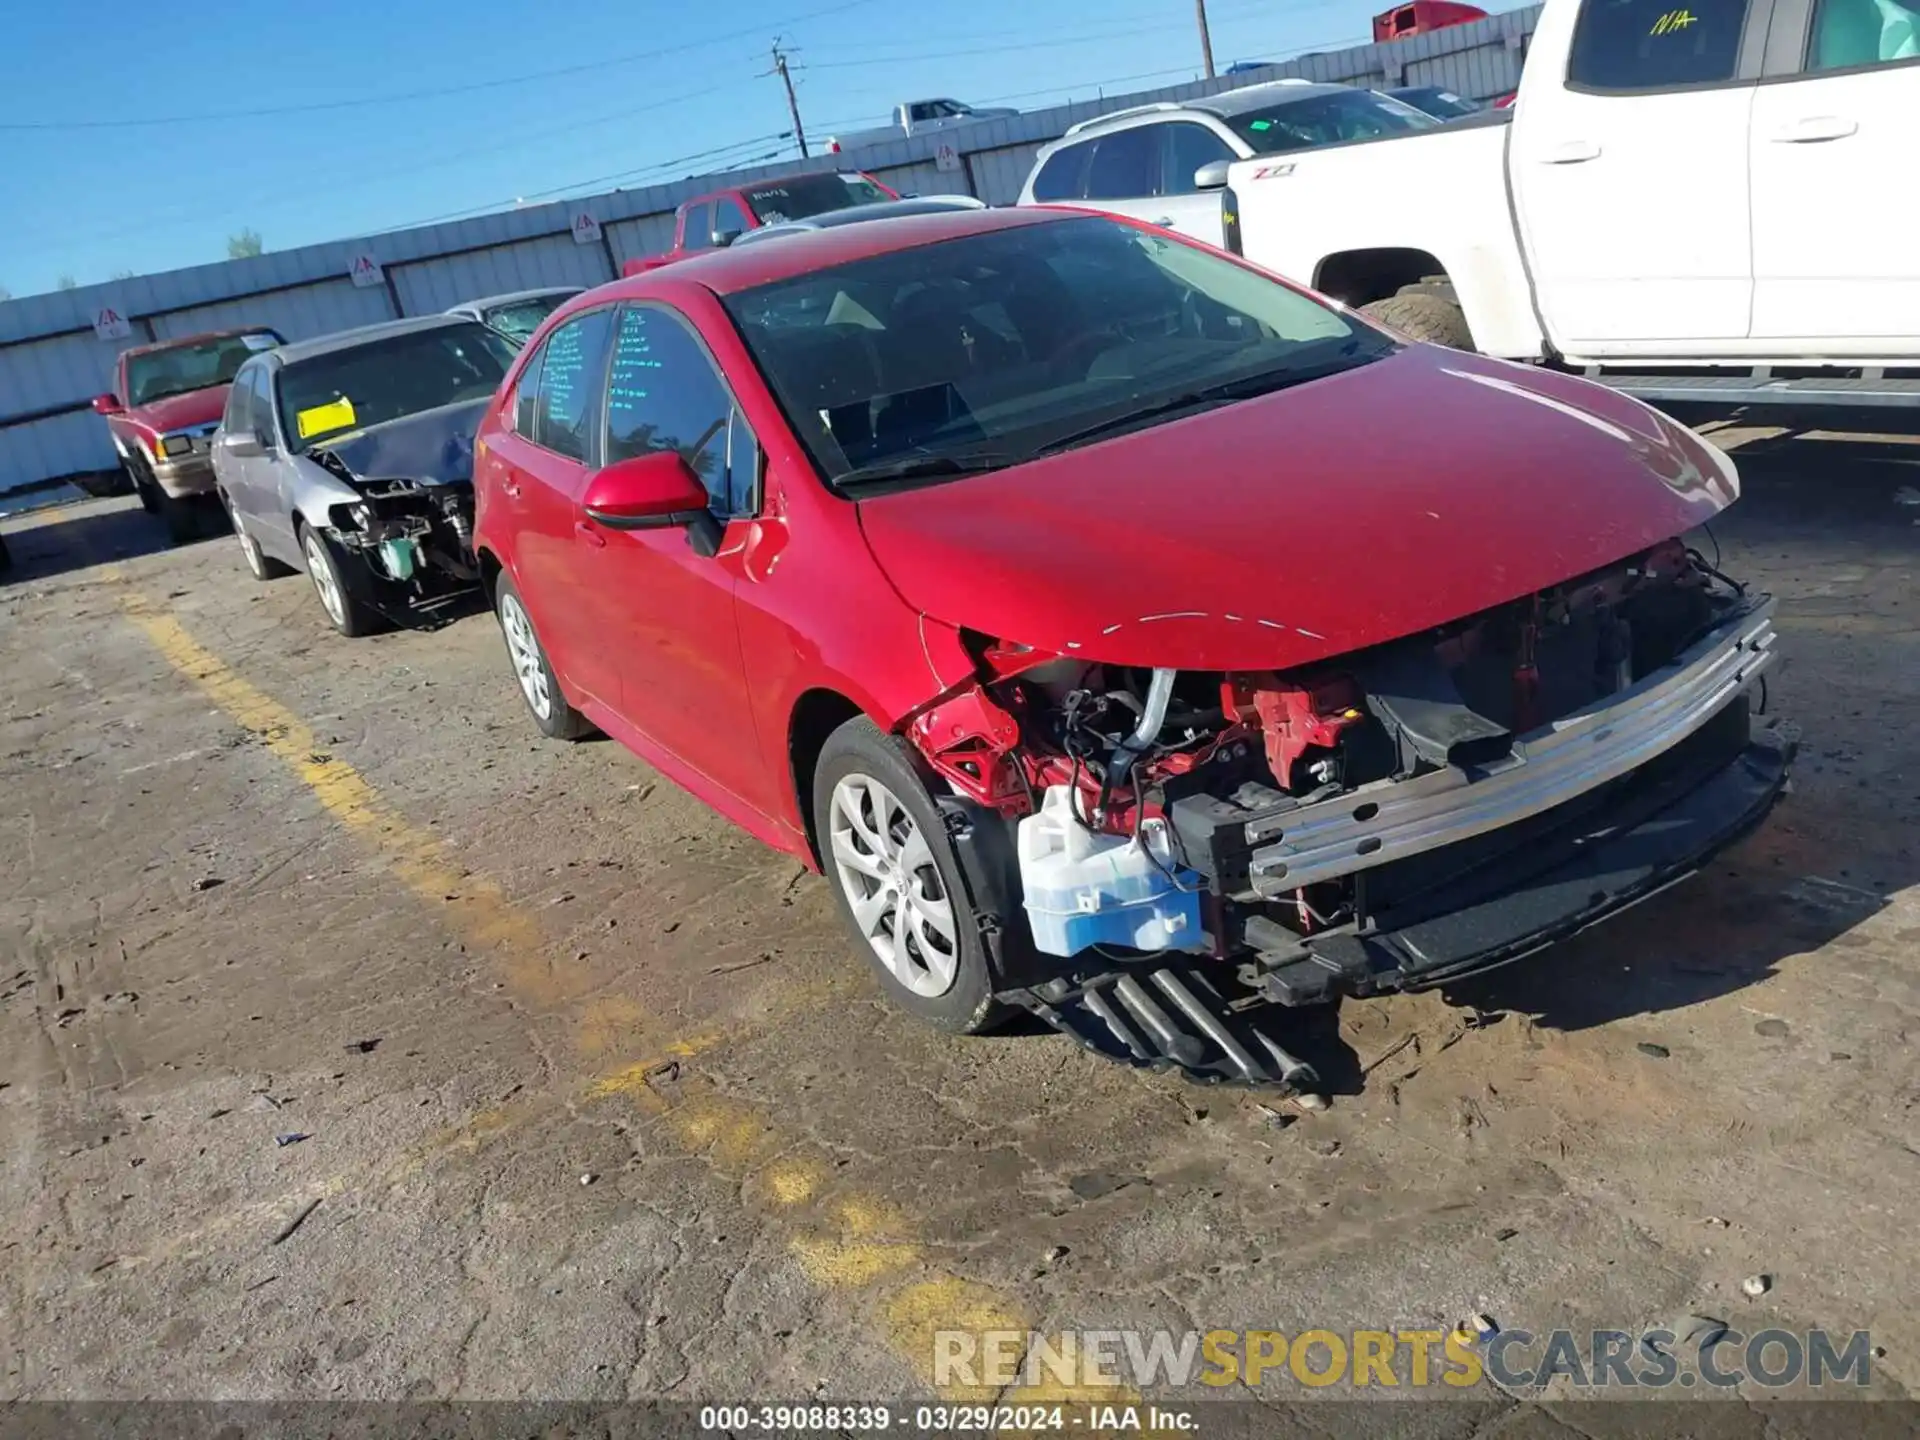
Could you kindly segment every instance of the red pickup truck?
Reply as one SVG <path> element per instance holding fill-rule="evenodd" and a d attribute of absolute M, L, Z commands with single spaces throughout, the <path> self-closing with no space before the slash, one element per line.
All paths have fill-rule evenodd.
<path fill-rule="evenodd" d="M 1439 29 L 1488 18 L 1488 12 L 1476 6 L 1451 0 L 1410 0 L 1373 17 L 1373 33 L 1376 44 L 1429 32 Z"/>
<path fill-rule="evenodd" d="M 214 493 L 211 442 L 224 410 L 230 382 L 245 359 L 284 343 L 280 334 L 266 327 L 251 327 L 201 334 L 127 349 L 117 357 L 112 390 L 95 398 L 91 407 L 106 419 L 112 441 L 145 509 L 165 520 L 170 540 L 178 544 L 199 534 L 199 520 Z"/>
<path fill-rule="evenodd" d="M 677 208 L 674 247 L 663 255 L 636 258 L 625 262 L 621 275 L 628 277 L 650 271 L 687 255 L 726 246 L 746 231 L 785 221 L 802 219 L 834 210 L 901 198 L 898 193 L 867 174 L 828 171 L 769 179 L 690 198 Z"/>

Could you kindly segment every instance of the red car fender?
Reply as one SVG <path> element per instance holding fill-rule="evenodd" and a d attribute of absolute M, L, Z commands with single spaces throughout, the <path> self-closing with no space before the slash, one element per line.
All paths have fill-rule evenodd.
<path fill-rule="evenodd" d="M 1005 761 L 1020 743 L 1020 730 L 1013 716 L 995 702 L 979 684 L 970 685 L 920 712 L 908 725 L 907 736 L 932 767 L 975 802 L 995 808 L 1023 803 L 1027 791 L 1020 772 Z"/>
<path fill-rule="evenodd" d="M 820 707 L 863 714 L 884 732 L 910 734 L 910 723 L 940 697 L 972 683 L 973 667 L 956 628 L 913 611 L 891 588 L 859 536 L 852 505 L 821 490 L 814 496 L 795 496 L 778 519 L 763 514 L 742 538 L 735 596 L 742 658 L 766 772 L 781 778 L 774 815 L 798 837 L 805 835 L 811 796 L 794 783 L 795 749 L 803 725 Z M 826 527 L 842 530 L 847 544 L 793 545 L 770 541 L 764 532 L 790 524 L 811 534 Z M 833 628 L 808 624 L 815 606 L 835 606 L 841 619 Z M 769 465 L 768 489 L 793 481 L 795 472 L 786 465 Z M 750 556 L 779 544 L 770 573 L 758 574 Z M 791 491 L 819 484 L 807 469 Z M 811 863 L 803 841 L 793 851 Z"/>

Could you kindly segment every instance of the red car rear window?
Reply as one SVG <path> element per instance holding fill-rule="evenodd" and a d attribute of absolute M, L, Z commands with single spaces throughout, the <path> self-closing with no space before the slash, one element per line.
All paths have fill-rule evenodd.
<path fill-rule="evenodd" d="M 882 202 L 891 197 L 877 185 L 859 175 L 815 174 L 789 177 L 744 188 L 742 193 L 762 225 L 803 218 L 857 205 Z"/>

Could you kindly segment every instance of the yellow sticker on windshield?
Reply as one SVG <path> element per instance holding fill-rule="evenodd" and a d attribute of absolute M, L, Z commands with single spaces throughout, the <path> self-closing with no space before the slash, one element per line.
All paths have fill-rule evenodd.
<path fill-rule="evenodd" d="M 354 427 L 356 415 L 350 398 L 342 397 L 331 402 L 298 412 L 296 419 L 297 435 L 303 440 L 316 434 Z"/>

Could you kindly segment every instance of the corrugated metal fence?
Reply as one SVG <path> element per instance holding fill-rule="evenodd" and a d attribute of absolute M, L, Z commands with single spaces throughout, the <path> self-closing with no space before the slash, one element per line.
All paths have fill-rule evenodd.
<path fill-rule="evenodd" d="M 116 461 L 104 427 L 87 403 L 109 385 L 113 358 L 126 345 L 233 325 L 265 324 L 292 341 L 397 316 L 435 312 L 471 297 L 544 285 L 605 283 L 627 259 L 661 252 L 671 243 L 673 210 L 685 198 L 726 184 L 820 169 L 815 157 L 434 225 L 90 286 L 0 303 L 0 492 L 50 478 L 113 468 Z M 904 193 L 970 193 L 996 206 L 1015 202 L 1038 150 L 1073 124 L 1133 104 L 1194 98 L 1285 76 L 1378 86 L 1440 84 L 1476 100 L 1515 89 L 1525 44 L 1540 13 L 1538 5 L 1408 39 L 1303 57 L 1253 72 L 1082 102 L 860 149 L 831 158 L 839 169 L 864 169 Z M 97 339 L 94 319 L 107 307 L 132 321 L 131 340 Z M 372 256 L 384 273 L 374 285 L 355 284 L 348 273 L 360 256 Z M 935 159 L 942 141 L 959 151 L 959 167 L 942 170 Z M 582 214 L 597 222 L 599 234 L 575 230 Z"/>

